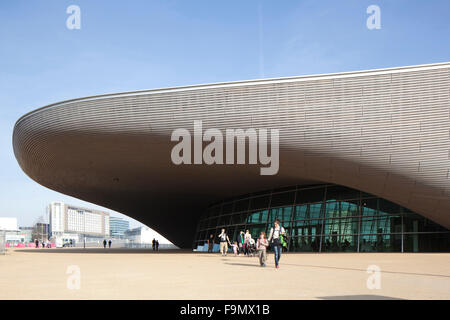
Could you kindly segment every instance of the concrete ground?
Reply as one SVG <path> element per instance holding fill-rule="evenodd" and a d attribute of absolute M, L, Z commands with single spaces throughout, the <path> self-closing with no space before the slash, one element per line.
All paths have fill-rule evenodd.
<path fill-rule="evenodd" d="M 0 299 L 450 299 L 450 254 L 348 253 L 299 254 L 295 253 L 283 254 L 280 269 L 274 269 L 273 254 L 269 252 L 267 268 L 261 268 L 254 257 L 235 257 L 231 255 L 223 257 L 219 254 L 195 253 L 187 251 L 171 250 L 154 253 L 148 250 L 130 249 L 85 249 L 70 248 L 66 249 L 8 249 L 7 255 L 0 255 Z M 372 270 L 380 269 L 380 273 L 368 273 L 367 268 L 372 265 Z"/>

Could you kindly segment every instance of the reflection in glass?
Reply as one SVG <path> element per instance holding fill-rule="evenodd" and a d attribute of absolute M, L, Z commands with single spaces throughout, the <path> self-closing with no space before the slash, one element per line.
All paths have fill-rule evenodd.
<path fill-rule="evenodd" d="M 257 193 L 253 195 L 244 195 L 238 198 L 215 204 L 205 210 L 205 214 L 199 221 L 193 243 L 194 248 L 205 244 L 211 233 L 217 237 L 220 227 L 225 227 L 232 241 L 236 239 L 239 231 L 249 229 L 253 237 L 258 237 L 261 231 L 269 232 L 275 219 L 280 219 L 289 236 L 289 251 L 310 252 L 399 252 L 450 252 L 450 231 L 428 219 L 386 200 L 349 188 L 332 185 L 321 185 L 323 186 L 295 187 Z"/>

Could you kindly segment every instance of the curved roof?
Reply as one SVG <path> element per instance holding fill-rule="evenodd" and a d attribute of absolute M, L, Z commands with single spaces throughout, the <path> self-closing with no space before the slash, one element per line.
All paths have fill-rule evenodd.
<path fill-rule="evenodd" d="M 21 117 L 14 126 L 13 143 L 15 155 L 21 167 L 32 179 L 49 188 L 126 214 L 150 226 L 181 247 L 190 247 L 198 218 L 209 204 L 228 197 L 289 185 L 329 182 L 355 188 L 395 202 L 450 228 L 449 172 L 450 168 L 450 62 L 430 65 L 324 75 L 234 82 L 109 94 L 64 101 L 35 110 Z M 171 149 L 177 143 L 170 141 L 171 132 L 179 127 L 192 131 L 194 120 L 203 120 L 203 129 L 216 128 L 224 131 L 229 128 L 275 128 L 280 130 L 280 169 L 277 175 L 261 177 L 258 165 L 174 165 L 170 159 Z"/>

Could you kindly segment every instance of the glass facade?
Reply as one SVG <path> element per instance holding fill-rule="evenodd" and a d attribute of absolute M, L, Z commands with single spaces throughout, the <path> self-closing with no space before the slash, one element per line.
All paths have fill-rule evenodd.
<path fill-rule="evenodd" d="M 360 191 L 336 185 L 316 185 L 314 186 L 298 186 L 238 197 L 210 206 L 198 223 L 193 248 L 204 245 L 211 233 L 217 237 L 221 228 L 225 228 L 231 240 L 236 240 L 240 230 L 249 230 L 255 239 L 261 231 L 269 233 L 274 220 L 278 218 L 288 234 L 289 251 L 298 252 L 450 252 L 450 231 L 443 227 L 405 208 L 388 201 Z"/>
<path fill-rule="evenodd" d="M 124 236 L 126 231 L 129 230 L 129 221 L 116 217 L 110 217 L 110 235 L 113 237 L 122 237 Z"/>

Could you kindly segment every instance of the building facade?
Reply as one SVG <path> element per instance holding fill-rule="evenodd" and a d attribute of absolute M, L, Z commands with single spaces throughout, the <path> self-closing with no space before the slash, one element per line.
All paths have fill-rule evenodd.
<path fill-rule="evenodd" d="M 109 237 L 110 231 L 109 213 L 97 210 L 83 208 L 63 203 L 64 202 L 53 202 L 48 206 L 49 228 L 49 233 L 51 237 L 56 238 L 72 239 L 76 241 L 80 241 L 80 234 L 84 237 L 99 238 Z"/>
<path fill-rule="evenodd" d="M 126 232 L 129 228 L 129 221 L 116 217 L 110 217 L 110 236 L 113 237 L 120 237 L 118 238 L 124 237 L 124 236 Z"/>
<path fill-rule="evenodd" d="M 199 249 L 205 244 L 211 234 L 216 238 L 224 227 L 231 240 L 237 240 L 240 231 L 249 230 L 253 238 L 258 238 L 261 231 L 268 235 L 275 219 L 279 219 L 288 236 L 288 250 L 297 252 L 450 252 L 450 230 L 443 227 L 405 208 L 386 200 L 357 190 L 335 185 L 313 185 L 311 186 L 296 186 L 237 197 L 212 205 L 199 222 L 193 247 Z"/>

